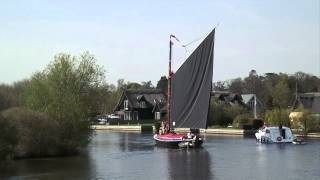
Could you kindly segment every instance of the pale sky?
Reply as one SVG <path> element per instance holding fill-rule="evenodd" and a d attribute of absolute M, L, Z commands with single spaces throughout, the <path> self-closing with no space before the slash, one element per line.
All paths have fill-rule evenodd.
<path fill-rule="evenodd" d="M 171 0 L 120 1 L 92 0 L 88 1 L 74 0 L 28 0 L 24 1 L 2 0 L 0 4 L 0 83 L 9 83 L 29 77 L 35 72 L 44 69 L 57 53 L 64 52 L 77 55 L 87 50 L 94 54 L 98 60 L 98 64 L 103 65 L 107 72 L 106 76 L 109 83 L 115 83 L 118 79 L 123 78 L 128 81 L 138 82 L 151 80 L 155 86 L 161 75 L 166 75 L 168 66 L 168 38 L 170 34 L 175 34 L 184 44 L 203 37 L 213 29 L 217 24 L 213 80 L 218 81 L 247 76 L 250 70 L 255 69 L 260 75 L 269 72 L 282 72 L 291 74 L 300 71 L 320 76 L 320 0 L 267 0 L 263 1 L 259 0 L 211 0 L 203 1 Z M 177 69 L 184 60 L 192 51 L 200 41 L 188 46 L 187 53 L 180 43 L 175 43 L 173 57 L 174 69 Z"/>

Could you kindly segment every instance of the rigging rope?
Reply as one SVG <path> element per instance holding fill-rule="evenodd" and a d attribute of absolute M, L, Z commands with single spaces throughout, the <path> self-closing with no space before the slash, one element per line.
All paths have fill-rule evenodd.
<path fill-rule="evenodd" d="M 205 36 L 206 38 L 206 34 L 204 35 L 202 35 L 202 36 L 198 38 L 193 40 L 186 44 L 182 44 L 181 46 L 185 49 L 185 60 L 187 58 L 187 54 L 188 52 L 187 47 L 192 44 L 204 38 Z"/>
<path fill-rule="evenodd" d="M 187 54 L 188 52 L 187 47 L 192 44 L 202 39 L 208 35 L 206 34 L 203 35 L 198 38 L 193 40 L 188 43 L 184 44 L 181 43 L 183 42 L 181 42 L 177 39 L 180 44 L 182 44 L 181 47 L 183 47 L 185 50 L 185 60 L 187 58 Z M 216 29 L 219 25 L 221 23 L 217 23 L 217 24 L 214 28 Z"/>

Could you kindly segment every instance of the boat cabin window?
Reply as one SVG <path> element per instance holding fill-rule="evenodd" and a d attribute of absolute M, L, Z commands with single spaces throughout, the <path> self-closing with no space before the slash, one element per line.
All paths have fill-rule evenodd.
<path fill-rule="evenodd" d="M 267 128 L 266 133 L 270 133 L 270 130 L 268 129 Z"/>
<path fill-rule="evenodd" d="M 281 129 L 281 136 L 284 138 L 282 139 L 286 139 L 286 134 L 285 129 Z"/>

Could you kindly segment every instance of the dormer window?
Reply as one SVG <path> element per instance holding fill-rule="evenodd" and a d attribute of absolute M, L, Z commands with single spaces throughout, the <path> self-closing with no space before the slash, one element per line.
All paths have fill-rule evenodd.
<path fill-rule="evenodd" d="M 127 110 L 128 110 L 128 100 L 124 100 L 124 109 Z"/>
<path fill-rule="evenodd" d="M 141 108 L 146 108 L 146 102 L 144 101 L 140 101 L 139 103 Z"/>

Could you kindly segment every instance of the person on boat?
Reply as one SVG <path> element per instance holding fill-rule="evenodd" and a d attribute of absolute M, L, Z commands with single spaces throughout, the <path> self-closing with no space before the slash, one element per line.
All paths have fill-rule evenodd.
<path fill-rule="evenodd" d="M 187 138 L 190 139 L 194 139 L 196 136 L 195 132 L 194 134 L 195 131 L 194 130 L 190 128 L 189 132 L 187 134 Z"/>
<path fill-rule="evenodd" d="M 263 125 L 261 128 L 262 129 L 266 128 L 268 126 L 264 120 Z"/>
<path fill-rule="evenodd" d="M 282 135 L 282 124 L 280 124 L 279 127 L 279 133 L 281 137 Z M 283 138 L 283 137 L 282 136 L 282 138 Z"/>
<path fill-rule="evenodd" d="M 161 135 L 164 134 L 164 122 L 162 120 L 161 125 L 159 131 L 160 136 Z"/>

